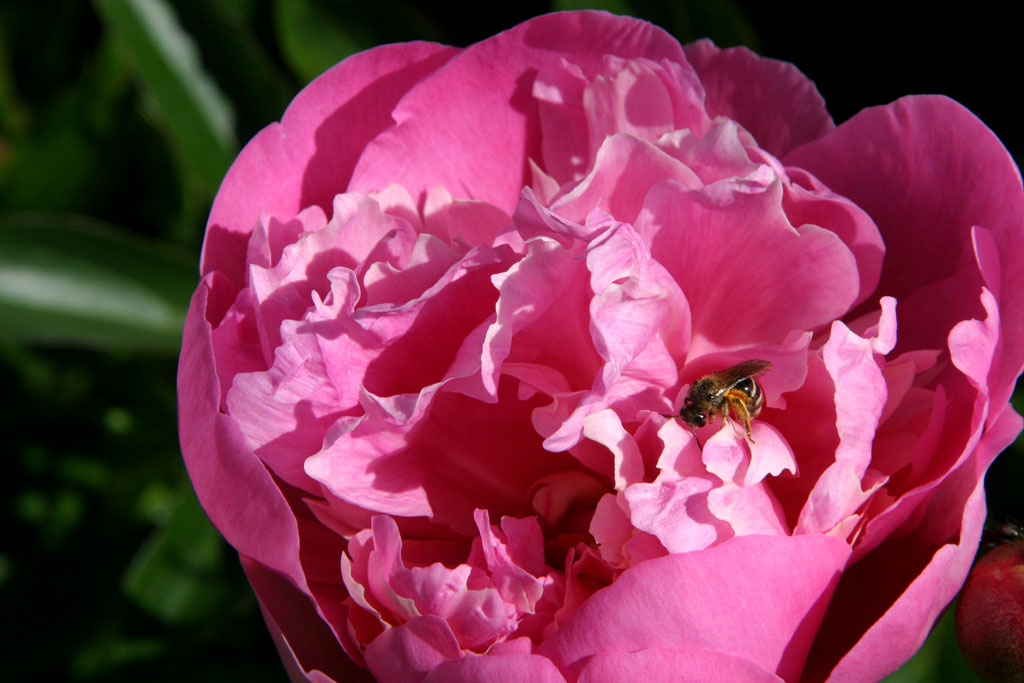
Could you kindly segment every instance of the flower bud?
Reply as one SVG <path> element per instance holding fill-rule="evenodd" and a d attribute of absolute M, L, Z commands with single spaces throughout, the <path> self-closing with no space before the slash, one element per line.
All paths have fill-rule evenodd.
<path fill-rule="evenodd" d="M 983 681 L 999 681 L 1005 683 L 1024 682 L 1024 539 L 999 546 L 983 557 L 972 570 L 961 593 L 955 616 L 956 635 L 961 652 L 970 666 Z"/>

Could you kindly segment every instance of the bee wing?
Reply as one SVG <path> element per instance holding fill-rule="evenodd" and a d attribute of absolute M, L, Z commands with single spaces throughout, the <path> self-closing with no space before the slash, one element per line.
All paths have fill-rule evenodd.
<path fill-rule="evenodd" d="M 764 360 L 749 360 L 737 364 L 716 373 L 715 374 L 721 382 L 724 388 L 717 394 L 723 394 L 730 389 L 743 380 L 763 374 L 771 367 L 772 363 Z"/>

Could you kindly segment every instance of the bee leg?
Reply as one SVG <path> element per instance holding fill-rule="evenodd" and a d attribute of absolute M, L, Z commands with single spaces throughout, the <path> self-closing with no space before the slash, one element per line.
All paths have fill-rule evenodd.
<path fill-rule="evenodd" d="M 752 437 L 750 423 L 751 417 L 746 405 L 747 395 L 739 391 L 731 391 L 726 393 L 726 400 L 723 405 L 723 418 L 727 413 L 729 406 L 736 412 L 743 423 L 745 428 L 747 438 L 751 444 L 755 443 Z"/>

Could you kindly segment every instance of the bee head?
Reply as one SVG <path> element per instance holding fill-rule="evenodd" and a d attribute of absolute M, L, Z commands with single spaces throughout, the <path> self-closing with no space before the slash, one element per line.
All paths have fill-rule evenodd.
<path fill-rule="evenodd" d="M 707 423 L 707 416 L 705 412 L 701 411 L 697 405 L 693 404 L 689 398 L 686 398 L 680 412 L 680 418 L 688 424 L 694 427 L 704 427 Z"/>

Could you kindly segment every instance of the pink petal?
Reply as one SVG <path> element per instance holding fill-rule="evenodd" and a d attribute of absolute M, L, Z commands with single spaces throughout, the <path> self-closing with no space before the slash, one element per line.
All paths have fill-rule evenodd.
<path fill-rule="evenodd" d="M 779 477 L 785 470 L 795 475 L 799 474 L 797 462 L 793 450 L 785 439 L 772 425 L 764 421 L 754 421 L 751 426 L 753 442 L 750 446 L 751 460 L 743 480 L 745 487 L 761 482 L 766 476 Z"/>
<path fill-rule="evenodd" d="M 1003 404 L 1024 361 L 1024 306 L 1024 270 L 1019 263 L 1024 250 L 1024 198 L 1020 175 L 1010 155 L 991 131 L 969 111 L 947 97 L 911 95 L 889 105 L 864 110 L 820 140 L 794 150 L 785 159 L 786 164 L 807 168 L 835 191 L 852 199 L 874 218 L 885 241 L 887 254 L 879 291 L 900 300 L 901 318 L 900 349 L 943 348 L 947 331 L 960 321 L 982 316 L 976 298 L 982 281 L 969 273 L 976 270 L 971 226 L 981 226 L 990 230 L 999 251 L 1000 268 L 989 276 L 997 278 L 1001 310 L 1016 312 L 1003 322 L 1003 359 L 992 371 L 993 400 Z M 950 285 L 909 302 L 909 295 L 928 283 L 940 283 L 945 278 Z M 984 260 L 991 267 L 991 255 Z"/>
<path fill-rule="evenodd" d="M 473 568 L 464 563 L 450 569 L 438 562 L 422 567 L 405 567 L 402 557 L 402 541 L 395 521 L 382 515 L 373 518 L 374 549 L 368 559 L 368 581 L 376 597 L 399 619 L 406 620 L 416 616 L 432 614 L 444 619 L 462 648 L 479 651 L 515 631 L 517 614 L 515 607 L 505 602 L 489 581 L 470 580 Z"/>
<path fill-rule="evenodd" d="M 836 321 L 832 326 L 830 337 L 823 350 L 824 363 L 835 384 L 836 422 L 840 440 L 835 459 L 854 463 L 858 477 L 862 476 L 870 461 L 872 444 L 877 426 L 887 399 L 887 388 L 881 369 L 875 359 L 871 340 L 860 337 L 851 332 L 843 323 Z"/>
<path fill-rule="evenodd" d="M 243 373 L 265 371 L 270 364 L 264 355 L 255 313 L 253 299 L 249 290 L 245 289 L 238 293 L 233 302 L 215 327 L 211 331 L 211 341 L 222 401 L 222 410 L 226 411 L 226 407 L 223 403 L 237 375 Z M 226 277 L 219 273 L 210 276 L 212 292 L 218 298 L 234 294 L 232 286 L 227 282 Z M 207 315 L 213 314 L 213 305 L 208 308 Z"/>
<path fill-rule="evenodd" d="M 829 533 L 855 512 L 874 491 L 871 487 L 865 487 L 862 482 L 871 460 L 875 435 L 887 398 L 887 383 L 874 354 L 890 351 L 895 340 L 895 307 L 891 298 L 883 302 L 881 318 L 876 330 L 878 337 L 864 338 L 855 334 L 840 321 L 833 322 L 830 336 L 822 351 L 825 366 L 833 382 L 836 425 L 839 441 L 835 451 L 835 460 L 815 483 L 800 514 L 797 529 L 802 532 Z"/>
<path fill-rule="evenodd" d="M 533 613 L 537 602 L 542 597 L 543 587 L 536 577 L 514 561 L 510 555 L 508 545 L 491 528 L 486 510 L 476 510 L 475 517 L 480 534 L 480 547 L 491 582 L 505 602 L 515 607 L 518 614 Z M 531 537 L 527 542 L 530 554 L 534 556 L 533 567 L 543 573 L 543 538 L 535 517 L 528 520 L 518 520 L 506 516 L 502 521 L 504 527 L 507 521 L 510 528 L 515 528 L 517 522 L 529 525 L 531 531 L 526 533 Z M 520 543 L 517 550 L 527 550 Z M 526 529 L 519 529 L 521 534 Z"/>
<path fill-rule="evenodd" d="M 249 448 L 234 419 L 220 411 L 220 392 L 211 343 L 211 330 L 205 314 L 210 288 L 218 277 L 209 275 L 200 284 L 192 300 L 186 324 L 178 370 L 179 431 L 182 450 L 192 483 L 208 517 L 226 539 L 241 553 L 288 577 L 296 586 L 305 586 L 305 580 L 298 559 L 299 538 L 295 517 L 270 473 Z M 246 501 L 246 506 L 237 505 L 240 498 Z"/>
<path fill-rule="evenodd" d="M 590 333 L 597 351 L 606 362 L 594 381 L 592 390 L 581 397 L 577 406 L 545 440 L 545 448 L 556 451 L 572 448 L 579 442 L 589 415 L 611 406 L 624 419 L 633 419 L 639 412 L 664 401 L 659 387 L 668 388 L 677 382 L 677 361 L 670 353 L 687 334 L 685 315 L 679 314 L 683 300 L 676 284 L 660 265 L 651 258 L 646 246 L 630 226 L 621 223 L 590 243 L 587 256 L 587 266 L 590 271 L 590 288 L 595 295 L 590 302 Z M 633 459 L 636 465 L 632 470 L 620 472 L 615 476 L 630 478 L 642 473 L 641 460 Z"/>
<path fill-rule="evenodd" d="M 760 484 L 743 486 L 727 482 L 707 493 L 707 508 L 716 518 L 726 521 L 735 535 L 740 536 L 748 534 L 789 535 L 789 529 L 780 506 L 767 486 Z"/>
<path fill-rule="evenodd" d="M 318 339 L 309 332 L 299 332 L 303 327 L 289 324 L 284 332 L 288 344 L 278 347 L 273 367 L 265 372 L 238 374 L 225 400 L 228 411 L 236 419 L 251 449 L 284 481 L 310 492 L 319 490 L 316 484 L 304 471 L 304 459 L 322 450 L 324 434 L 343 411 L 354 407 L 353 397 L 338 396 L 327 372 Z"/>
<path fill-rule="evenodd" d="M 313 607 L 312 603 L 283 577 L 242 554 L 240 560 L 255 593 L 265 620 L 292 681 L 326 681 L 347 682 L 372 681 L 369 672 L 353 663 L 362 661 L 359 647 L 348 639 L 343 644 L 346 650 L 341 650 L 336 637 Z"/>
<path fill-rule="evenodd" d="M 629 507 L 629 519 L 634 529 L 654 535 L 669 553 L 680 553 L 703 549 L 715 544 L 731 535 L 728 524 L 715 516 L 708 510 L 707 493 L 716 485 L 713 477 L 706 475 L 704 477 L 692 476 L 681 479 L 648 484 L 642 483 L 631 486 L 624 491 L 624 498 Z"/>
<path fill-rule="evenodd" d="M 301 92 L 287 109 L 280 124 L 271 124 L 252 139 L 240 153 L 222 183 L 210 213 L 201 262 L 201 273 L 222 270 L 237 287 L 243 283 L 245 245 L 261 213 L 288 219 L 313 203 L 328 212 L 334 195 L 346 190 L 353 169 L 367 142 L 392 122 L 391 112 L 396 102 L 413 84 L 445 63 L 458 50 L 430 43 L 407 43 L 382 46 L 353 55 L 323 74 Z"/>
<path fill-rule="evenodd" d="M 731 119 L 718 119 L 704 136 L 699 136 L 688 130 L 680 130 L 659 140 L 658 145 L 664 152 L 677 160 L 698 177 L 701 182 L 687 189 L 695 189 L 703 185 L 709 185 L 720 180 L 747 176 L 755 172 L 762 163 L 763 151 L 750 148 L 749 136 Z M 770 159 L 770 165 L 777 165 L 777 161 Z"/>
<path fill-rule="evenodd" d="M 567 219 L 583 222 L 596 205 L 618 220 L 629 224 L 636 219 L 648 191 L 658 182 L 671 179 L 690 189 L 698 188 L 703 184 L 691 169 L 652 143 L 629 135 L 615 134 L 604 139 L 593 160 L 591 171 L 566 193 L 554 202 L 551 209 Z"/>
<path fill-rule="evenodd" d="M 620 372 L 642 378 L 649 383 L 671 386 L 676 381 L 676 363 L 666 348 L 685 343 L 689 331 L 684 300 L 677 284 L 666 270 L 652 258 L 648 246 L 631 226 L 622 223 L 588 249 L 586 262 L 590 273 L 590 286 L 596 296 L 590 301 L 591 331 L 598 352 L 608 363 L 602 379 L 607 388 Z M 646 367 L 625 368 L 646 350 L 655 352 L 648 358 Z"/>
<path fill-rule="evenodd" d="M 621 420 L 613 410 L 605 409 L 588 415 L 583 422 L 583 436 L 595 442 L 605 445 L 614 457 L 614 488 L 622 491 L 631 483 L 642 481 L 644 474 L 643 461 L 638 447 L 633 437 L 623 426 Z"/>
<path fill-rule="evenodd" d="M 490 404 L 450 392 L 425 392 L 402 422 L 367 403 L 368 416 L 339 426 L 336 433 L 329 433 L 323 451 L 306 460 L 306 472 L 338 497 L 366 509 L 401 516 L 423 516 L 467 535 L 474 535 L 473 510 L 485 507 L 494 514 L 516 515 L 536 481 L 553 472 L 580 468 L 570 456 L 546 452 L 531 425 L 531 415 L 539 400 L 518 400 L 515 379 L 501 383 L 497 404 Z"/>
<path fill-rule="evenodd" d="M 619 502 L 623 500 L 623 493 L 618 493 L 607 493 L 598 500 L 594 509 L 589 530 L 596 542 L 601 555 L 610 565 L 617 566 L 621 561 L 621 545 L 630 538 L 632 534 L 633 527 L 624 505 Z"/>
<path fill-rule="evenodd" d="M 737 537 L 710 549 L 653 559 L 629 568 L 611 585 L 592 595 L 553 636 L 538 648 L 538 653 L 550 657 L 563 672 L 582 666 L 589 657 L 600 654 L 625 653 L 654 648 L 692 647 L 750 659 L 753 663 L 788 680 L 798 678 L 804 658 L 833 587 L 850 553 L 847 543 L 822 536 L 753 536 Z"/>
<path fill-rule="evenodd" d="M 621 133 L 654 142 L 663 135 L 679 129 L 689 129 L 698 136 L 703 136 L 709 123 L 709 118 L 704 108 L 704 89 L 692 68 L 684 61 L 625 60 L 609 55 L 605 60 L 604 72 L 591 80 L 583 94 L 582 100 L 591 146 L 584 158 L 591 160 L 604 139 L 613 134 Z M 544 159 L 552 157 L 549 145 Z"/>
<path fill-rule="evenodd" d="M 742 47 L 720 49 L 706 39 L 685 46 L 686 57 L 697 72 L 706 92 L 706 107 L 710 116 L 724 115 L 738 122 L 754 135 L 759 145 L 777 157 L 781 157 L 800 144 L 820 138 L 833 128 L 833 123 L 814 84 L 792 64 L 761 57 Z"/>
<path fill-rule="evenodd" d="M 433 76 L 424 80 L 393 108 L 396 125 L 368 144 L 352 176 L 351 189 L 378 190 L 393 182 L 402 183 L 417 200 L 436 185 L 443 185 L 453 197 L 481 200 L 511 214 L 530 173 L 522 159 L 542 159 L 537 103 L 530 98 L 530 74 L 561 57 L 588 72 L 600 68 L 603 54 L 683 61 L 680 45 L 661 29 L 636 20 L 600 12 L 577 12 L 542 15 L 466 49 Z"/>
<path fill-rule="evenodd" d="M 924 640 L 935 620 L 961 587 L 977 548 L 985 515 L 983 473 L 995 456 L 1012 441 L 1021 428 L 1022 420 L 1018 415 L 1007 413 L 986 433 L 974 454 L 933 493 L 921 516 L 908 523 L 908 534 L 897 533 L 868 556 L 846 571 L 834 598 L 808 661 L 807 677 L 821 679 L 831 672 L 829 680 L 878 680 L 892 672 L 908 659 Z"/>
<path fill-rule="evenodd" d="M 838 236 L 850 250 L 856 260 L 860 282 L 859 292 L 855 303 L 861 303 L 873 296 L 878 285 L 886 252 L 885 243 L 871 216 L 862 208 L 848 199 L 832 191 L 804 169 L 788 166 L 784 169 L 790 181 L 786 188 L 784 203 L 787 216 L 794 225 L 812 224 L 826 227 Z"/>
<path fill-rule="evenodd" d="M 852 254 L 835 234 L 812 225 L 793 229 L 782 209 L 782 184 L 765 165 L 756 174 L 744 179 L 718 181 L 698 191 L 688 192 L 671 183 L 658 184 L 649 194 L 636 227 L 650 245 L 651 253 L 677 280 L 690 304 L 694 337 L 689 350 L 690 359 L 726 348 L 780 343 L 797 330 L 811 330 L 843 314 L 858 294 L 858 275 Z M 744 283 L 771 283 L 771 287 L 750 285 L 743 288 L 743 306 L 736 306 L 736 285 L 723 286 L 722 273 L 734 272 L 737 263 L 742 263 Z"/>
<path fill-rule="evenodd" d="M 721 683 L 727 681 L 742 681 L 748 683 L 780 683 L 783 679 L 746 658 L 709 650 L 683 647 L 666 647 L 640 650 L 635 652 L 619 652 L 596 654 L 585 662 L 576 683 L 604 683 L 614 681 L 661 681 L 684 680 L 688 683 Z"/>
<path fill-rule="evenodd" d="M 981 300 L 987 314 L 986 320 L 965 320 L 958 323 L 949 333 L 949 345 L 951 362 L 966 375 L 972 385 L 983 394 L 987 393 L 987 382 L 997 344 L 1000 340 L 1000 312 L 995 298 L 989 290 L 982 289 Z"/>
<path fill-rule="evenodd" d="M 567 250 L 552 240 L 538 240 L 529 241 L 526 255 L 506 271 L 493 276 L 492 281 L 499 292 L 496 320 L 488 331 L 482 359 L 485 387 L 495 392 L 500 373 L 509 373 L 547 393 L 589 387 L 600 361 L 590 337 L 588 304 L 591 295 L 581 244 Z"/>
<path fill-rule="evenodd" d="M 441 185 L 428 191 L 424 212 L 425 229 L 432 234 L 440 236 L 449 243 L 456 242 L 470 246 L 481 245 L 492 245 L 496 234 L 511 222 L 511 217 L 505 212 L 485 202 L 462 199 L 454 199 Z"/>
<path fill-rule="evenodd" d="M 525 681 L 540 683 L 565 683 L 565 679 L 549 659 L 531 654 L 488 655 L 484 656 L 469 656 L 456 659 L 450 659 L 440 663 L 423 679 L 423 683 L 518 683 Z"/>
<path fill-rule="evenodd" d="M 462 653 L 456 640 L 446 622 L 437 616 L 426 615 L 412 620 L 400 626 L 388 629 L 367 646 L 365 654 L 367 664 L 375 679 L 380 683 L 404 683 L 423 680 L 434 668 L 446 660 L 461 657 Z"/>

